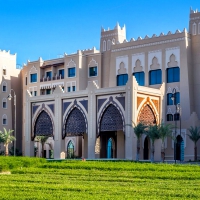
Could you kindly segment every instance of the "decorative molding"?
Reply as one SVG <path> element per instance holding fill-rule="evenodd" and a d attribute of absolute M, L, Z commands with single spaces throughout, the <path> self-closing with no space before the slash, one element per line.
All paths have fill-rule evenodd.
<path fill-rule="evenodd" d="M 200 17 L 193 17 L 195 18 L 190 18 L 190 20 L 193 20 L 200 19 Z"/>
<path fill-rule="evenodd" d="M 148 43 L 146 44 L 136 45 L 128 47 L 121 48 L 115 49 L 114 49 L 110 52 L 115 52 L 127 50 L 140 48 L 150 46 L 163 44 L 168 43 L 172 43 L 185 40 L 185 37 L 182 37 L 182 38 L 167 40 L 162 41 L 158 42 Z"/>
<path fill-rule="evenodd" d="M 166 54 L 165 58 L 166 56 L 165 63 L 166 61 L 165 66 L 165 68 L 168 68 L 168 64 L 170 61 L 170 56 L 173 54 L 175 57 L 175 61 L 178 62 L 178 66 L 180 67 L 180 47 L 174 47 L 172 48 L 167 48 L 166 50 Z"/>
<path fill-rule="evenodd" d="M 123 55 L 125 56 L 116 57 L 116 77 L 118 75 L 118 71 L 120 68 L 120 64 L 123 63 L 124 63 L 124 67 L 126 70 L 127 75 L 128 73 L 128 55 Z"/>
<path fill-rule="evenodd" d="M 94 66 L 97 66 L 98 67 L 98 64 L 95 59 L 95 60 L 92 58 L 91 61 L 89 62 L 89 64 L 88 64 L 88 69 L 89 67 L 94 67 Z M 92 61 L 94 64 L 92 64 Z M 92 64 L 92 65 L 91 65 Z"/>
<path fill-rule="evenodd" d="M 145 99 L 141 97 L 137 97 L 137 109 L 138 109 L 141 103 L 141 102 Z"/>
<path fill-rule="evenodd" d="M 71 59 L 66 66 L 67 68 L 75 66 L 73 67 L 76 67 L 76 63 L 72 60 L 74 59 Z M 71 62 L 72 64 L 70 67 Z"/>
<path fill-rule="evenodd" d="M 159 64 L 159 68 L 156 69 L 162 69 L 162 50 L 155 50 L 157 51 L 152 51 L 148 52 L 148 71 L 152 70 L 151 67 L 151 65 L 154 63 L 152 63 L 154 58 L 157 58 L 158 63 L 156 64 Z"/>
<path fill-rule="evenodd" d="M 142 70 L 145 71 L 145 54 L 143 53 L 140 53 L 136 54 L 132 54 L 132 74 L 135 70 L 136 65 L 135 67 L 135 65 L 137 60 L 140 60 L 141 64 Z"/>

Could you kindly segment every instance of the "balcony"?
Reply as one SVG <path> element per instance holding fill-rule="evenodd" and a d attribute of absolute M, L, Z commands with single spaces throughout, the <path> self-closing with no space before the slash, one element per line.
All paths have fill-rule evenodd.
<path fill-rule="evenodd" d="M 51 77 L 42 77 L 44 78 L 40 79 L 40 82 L 45 82 L 55 80 L 59 80 L 64 79 L 64 76 L 60 75 L 60 76 L 55 75 L 57 76 Z"/>

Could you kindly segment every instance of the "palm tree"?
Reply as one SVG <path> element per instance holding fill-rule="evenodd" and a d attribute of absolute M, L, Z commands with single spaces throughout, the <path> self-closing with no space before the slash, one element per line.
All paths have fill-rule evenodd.
<path fill-rule="evenodd" d="M 154 124 L 156 125 L 149 125 L 147 131 L 146 130 L 146 135 L 150 138 L 151 142 L 151 162 L 154 162 L 154 158 L 155 146 L 154 144 L 156 139 L 159 139 L 159 129 L 158 125 Z"/>
<path fill-rule="evenodd" d="M 196 126 L 195 127 L 191 126 L 188 130 L 189 130 L 190 134 L 187 134 L 189 137 L 194 143 L 194 160 L 197 161 L 197 143 L 200 138 L 200 128 Z"/>
<path fill-rule="evenodd" d="M 172 124 L 164 124 L 163 121 L 160 125 L 159 123 L 158 129 L 159 133 L 159 137 L 162 141 L 161 152 L 161 157 L 163 162 L 164 162 L 165 154 L 165 149 L 164 151 L 165 145 L 165 140 L 167 137 L 171 137 L 173 127 Z"/>
<path fill-rule="evenodd" d="M 10 134 L 15 130 L 10 130 L 9 128 L 8 132 L 4 127 L 4 132 L 0 131 L 0 140 L 3 144 L 4 142 L 5 150 L 5 156 L 8 156 L 9 154 L 9 148 L 8 150 L 9 144 L 13 143 L 11 142 L 17 139 L 13 136 Z"/>
<path fill-rule="evenodd" d="M 42 149 L 41 154 L 43 158 L 44 156 L 44 146 L 47 141 L 49 137 L 50 136 L 36 136 L 35 141 L 36 142 L 37 142 L 41 143 Z"/>
<path fill-rule="evenodd" d="M 137 148 L 136 161 L 139 161 L 140 153 L 140 139 L 143 133 L 145 133 L 145 129 L 148 127 L 142 122 L 140 122 L 136 125 L 133 121 L 131 125 L 129 124 L 127 125 L 132 127 L 137 138 Z"/>

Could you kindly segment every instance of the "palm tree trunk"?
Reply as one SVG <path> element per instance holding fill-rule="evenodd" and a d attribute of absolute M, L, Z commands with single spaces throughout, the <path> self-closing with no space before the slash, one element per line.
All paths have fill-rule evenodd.
<path fill-rule="evenodd" d="M 137 150 L 136 161 L 139 161 L 140 155 L 140 139 L 141 138 L 137 139 Z"/>
<path fill-rule="evenodd" d="M 9 156 L 8 144 L 5 144 L 5 156 Z"/>
<path fill-rule="evenodd" d="M 161 156 L 163 164 L 164 163 L 165 155 L 164 146 L 164 142 L 162 140 L 161 152 Z"/>
<path fill-rule="evenodd" d="M 195 143 L 194 152 L 194 161 L 197 161 L 197 145 Z"/>
<path fill-rule="evenodd" d="M 152 142 L 151 153 L 151 162 L 154 162 L 154 153 L 155 151 L 154 146 L 154 142 Z"/>

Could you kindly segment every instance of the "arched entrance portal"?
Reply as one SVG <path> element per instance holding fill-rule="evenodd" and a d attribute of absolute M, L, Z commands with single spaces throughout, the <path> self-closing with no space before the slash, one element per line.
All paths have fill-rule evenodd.
<path fill-rule="evenodd" d="M 122 155 L 121 156 L 119 152 L 117 156 L 117 147 L 119 151 L 124 152 L 124 139 L 123 126 L 123 122 L 122 117 L 118 109 L 112 104 L 110 104 L 105 110 L 102 116 L 100 123 L 100 148 L 101 146 L 100 153 L 100 158 L 109 158 L 124 157 L 124 155 Z M 120 143 L 122 144 L 118 147 L 117 146 L 117 141 L 120 145 Z"/>
<path fill-rule="evenodd" d="M 70 140 L 67 146 L 67 158 L 74 158 L 74 146 L 71 140 Z"/>
<path fill-rule="evenodd" d="M 184 159 L 184 140 L 183 139 L 179 134 L 176 138 L 176 148 L 175 146 L 176 150 L 176 160 L 178 160 L 183 161 Z"/>
<path fill-rule="evenodd" d="M 63 131 L 63 139 L 66 137 L 72 137 L 76 136 L 76 151 L 73 150 L 73 145 L 72 141 L 71 144 L 69 141 L 67 148 L 67 157 L 70 158 L 77 156 L 75 157 L 80 157 L 80 159 L 83 155 L 82 150 L 83 135 L 87 133 L 87 121 L 85 115 L 79 108 L 75 107 L 67 114 L 64 124 Z"/>
<path fill-rule="evenodd" d="M 34 129 L 34 134 L 32 139 L 34 140 L 36 136 L 43 136 L 39 138 L 36 138 L 34 148 L 35 155 L 41 156 L 46 158 L 47 156 L 46 152 L 47 152 L 46 144 L 48 144 L 48 146 L 50 146 L 48 143 L 49 139 L 53 139 L 50 137 L 53 137 L 53 126 L 52 121 L 49 115 L 46 111 L 43 110 L 38 116 L 35 122 Z"/>
<path fill-rule="evenodd" d="M 145 160 L 149 160 L 149 153 L 150 145 L 150 141 L 148 137 L 146 137 L 144 141 L 144 152 L 143 159 Z"/>
<path fill-rule="evenodd" d="M 70 113 L 67 118 L 64 129 L 64 137 L 77 136 L 83 136 L 84 133 L 86 133 L 86 122 L 82 113 L 78 108 L 74 108 Z"/>
<path fill-rule="evenodd" d="M 138 122 L 141 122 L 145 124 L 146 125 L 152 125 L 156 124 L 156 118 L 154 113 L 150 105 L 149 104 L 145 104 L 147 105 L 144 105 L 138 117 Z M 143 158 L 145 160 L 149 160 L 150 158 L 151 145 L 150 138 L 148 137 L 146 137 L 144 141 Z"/>
<path fill-rule="evenodd" d="M 115 154 L 114 150 L 115 152 L 114 147 L 115 145 L 113 139 L 111 138 L 108 139 L 107 148 L 107 158 L 114 158 L 114 152 Z"/>

